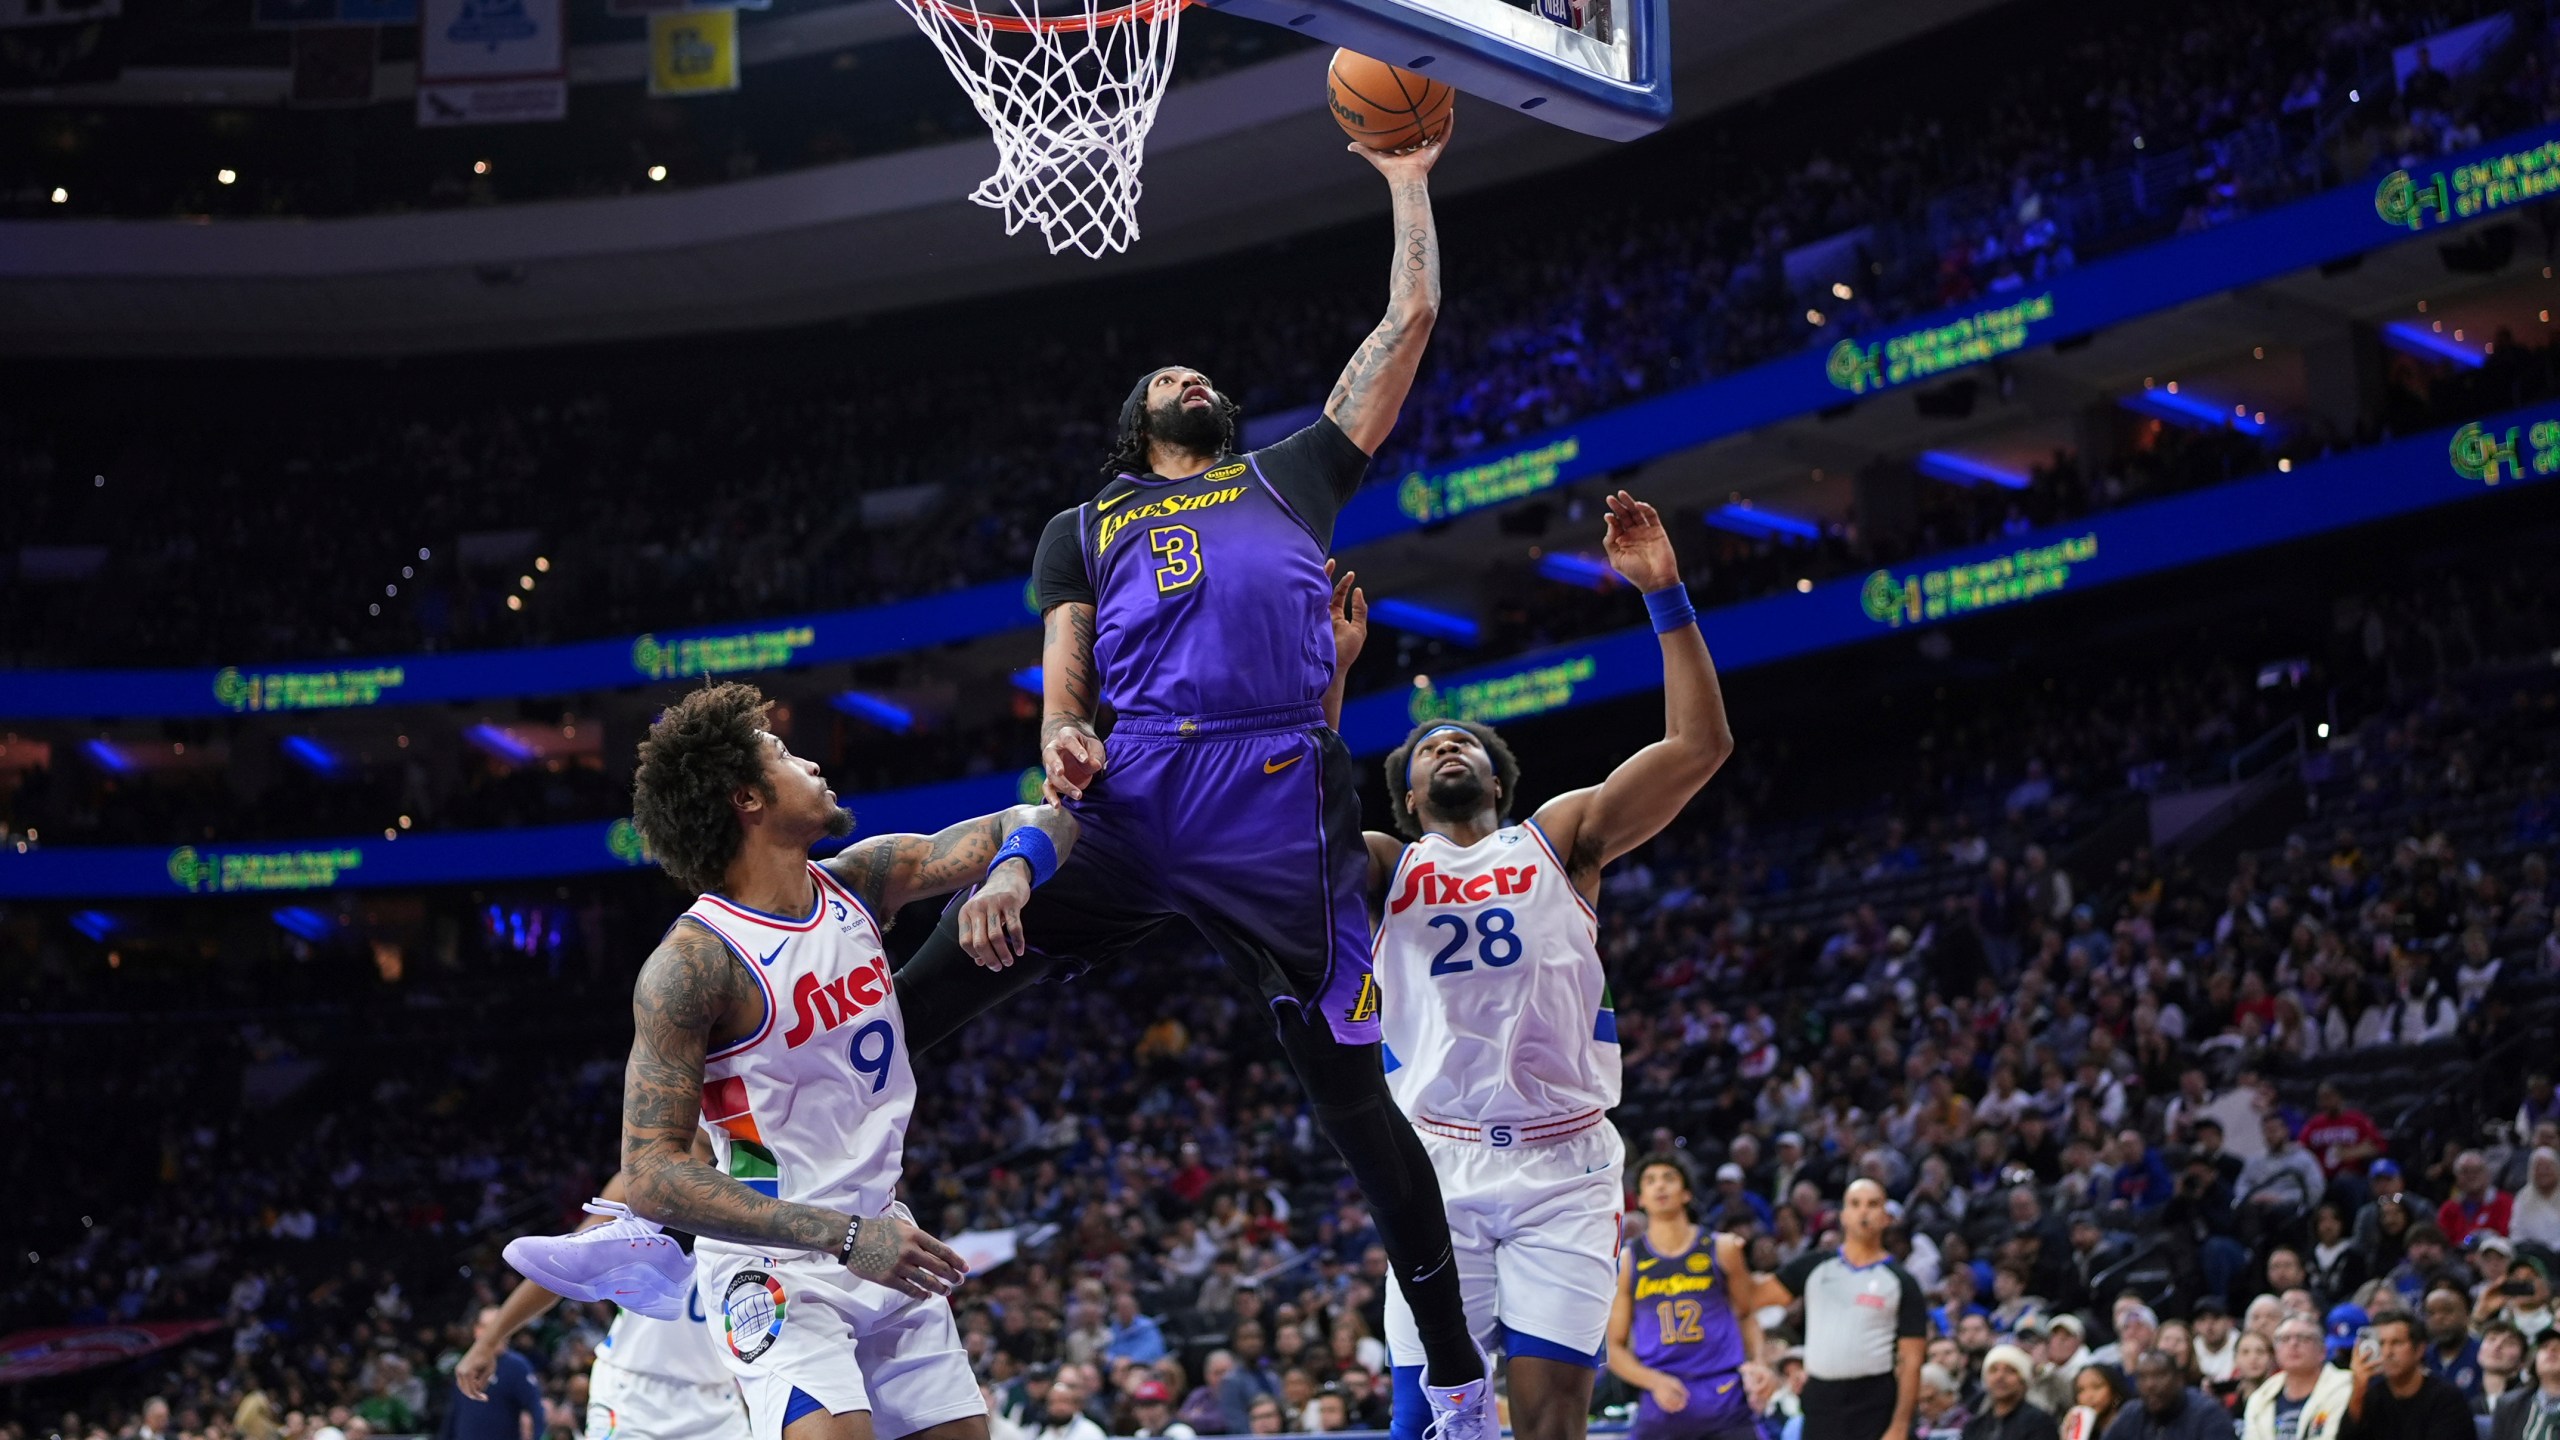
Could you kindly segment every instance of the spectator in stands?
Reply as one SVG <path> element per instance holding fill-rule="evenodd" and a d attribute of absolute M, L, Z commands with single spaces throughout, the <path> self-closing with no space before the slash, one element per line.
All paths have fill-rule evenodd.
<path fill-rule="evenodd" d="M 2364 1175 L 2369 1164 L 2387 1151 L 2387 1139 L 2367 1114 L 2348 1105 L 2338 1084 L 2326 1080 L 2317 1087 L 2314 1113 L 2305 1120 L 2298 1139 L 2319 1163 L 2335 1200 L 2349 1208 L 2362 1202 L 2365 1190 Z"/>
<path fill-rule="evenodd" d="M 1083 1408 L 1088 1397 L 1081 1366 L 1063 1368 L 1051 1384 L 1038 1413 L 1036 1424 L 1028 1431 L 1032 1440 L 1104 1440 L 1102 1428 Z"/>
<path fill-rule="evenodd" d="M 1963 1382 L 1958 1372 L 1941 1364 L 1924 1364 L 1921 1369 L 1912 1428 L 1918 1432 L 1963 1431 L 1972 1419 L 1961 1400 Z"/>
<path fill-rule="evenodd" d="M 2415 1320 L 2403 1313 L 2376 1316 L 2370 1326 L 2372 1341 L 2356 1347 L 2347 1419 L 2340 1429 L 2340 1440 L 2476 1440 L 2470 1410 L 2462 1392 L 2425 1368 Z"/>
<path fill-rule="evenodd" d="M 2155 1311 L 2135 1295 L 2127 1294 L 2116 1301 L 2112 1313 L 2114 1339 L 2091 1355 L 2092 1363 L 2110 1365 L 2122 1370 L 2129 1368 L 2137 1357 L 2152 1349 L 2158 1335 L 2159 1321 Z"/>
<path fill-rule="evenodd" d="M 2470 1306 L 2463 1292 L 2449 1285 L 2440 1285 L 2425 1294 L 2422 1310 L 2428 1340 L 2424 1361 L 2429 1372 L 2461 1391 L 2467 1404 L 2475 1405 L 2481 1395 L 2479 1343 L 2470 1330 Z"/>
<path fill-rule="evenodd" d="M 2527 1360 L 2527 1342 L 2522 1332 L 2510 1322 L 2499 1320 L 2480 1326 L 2478 1338 L 2481 1385 L 2474 1407 L 2477 1414 L 2493 1416 L 2502 1401 L 2519 1386 L 2531 1387 L 2533 1379 L 2524 1373 Z"/>
<path fill-rule="evenodd" d="M 2490 1167 L 2484 1155 L 2475 1150 L 2466 1150 L 2458 1156 L 2453 1167 L 2456 1190 L 2437 1210 L 2437 1226 L 2448 1243 L 2459 1246 L 2480 1228 L 2505 1235 L 2510 1225 L 2513 1197 L 2494 1186 Z"/>
<path fill-rule="evenodd" d="M 2273 1343 L 2266 1336 L 2245 1332 L 2236 1339 L 2231 1373 L 2222 1380 L 2205 1386 L 2237 1424 L 2248 1399 L 2276 1371 Z"/>
<path fill-rule="evenodd" d="M 1159 1379 L 1147 1378 L 1131 1387 L 1129 1396 L 1134 1423 L 1126 1433 L 1138 1440 L 1193 1440 L 1197 1433 L 1192 1426 L 1174 1418 L 1168 1389 Z"/>
<path fill-rule="evenodd" d="M 1711 1231 L 1732 1230 L 1738 1233 L 1766 1229 L 1774 1223 L 1774 1213 L 1768 1201 L 1746 1187 L 1746 1173 L 1743 1166 L 1728 1160 L 1716 1170 L 1716 1190 L 1708 1201 L 1703 1222 Z"/>
<path fill-rule="evenodd" d="M 2262 1119 L 2263 1154 L 2245 1164 L 2238 1185 L 2238 1212 L 2245 1240 L 2255 1243 L 2284 1231 L 2316 1205 L 2327 1184 L 2316 1159 L 2294 1141 L 2292 1131 L 2281 1114 L 2268 1114 Z"/>
<path fill-rule="evenodd" d="M 2320 1324 L 2305 1318 L 2291 1316 L 2278 1326 L 2275 1338 L 2277 1373 L 2261 1383 L 2245 1402 L 2241 1440 L 2335 1440 L 2345 1417 L 2352 1378 L 2347 1370 L 2327 1363 Z"/>
<path fill-rule="evenodd" d="M 2531 1377 L 2502 1400 L 2493 1417 L 2488 1440 L 2548 1440 L 2549 1435 L 2560 1434 L 2560 1331 L 2545 1331 L 2534 1344 Z"/>
<path fill-rule="evenodd" d="M 2506 1234 L 2516 1241 L 2560 1248 L 2560 1150 L 2537 1144 L 2529 1155 L 2525 1184 L 2513 1197 Z"/>
<path fill-rule="evenodd" d="M 2239 1333 L 2220 1295 L 2206 1295 L 2198 1299 L 2190 1310 L 2193 1331 L 2192 1346 L 2196 1371 L 2207 1382 L 2220 1382 L 2229 1378 L 2236 1359 Z"/>
<path fill-rule="evenodd" d="M 1110 1361 L 1130 1360 L 1149 1366 L 1167 1354 L 1166 1342 L 1156 1319 L 1140 1313 L 1136 1296 L 1132 1291 L 1124 1289 L 1114 1295 L 1112 1302 L 1112 1324 L 1101 1354 Z"/>
<path fill-rule="evenodd" d="M 2126 1411 L 2131 1389 L 2122 1372 L 2113 1366 L 2094 1362 L 2082 1367 L 2073 1378 L 2072 1407 L 2091 1411 L 2092 1422 L 2087 1428 L 2087 1434 L 2100 1437 L 2110 1436 L 2116 1423 Z"/>
<path fill-rule="evenodd" d="M 2053 1415 L 2029 1402 L 2029 1388 L 2038 1366 L 2025 1350 L 2015 1345 L 2004 1344 L 1993 1347 L 1982 1359 L 1982 1404 L 1963 1430 L 1963 1440 L 2057 1440 L 2058 1432 Z"/>
<path fill-rule="evenodd" d="M 2367 1172 L 2373 1197 L 2357 1210 L 2353 1232 L 2358 1245 L 2365 1253 L 2368 1268 L 2377 1275 L 2397 1264 L 2405 1243 L 2405 1234 L 2395 1238 L 2384 1234 L 2384 1210 L 2401 1207 L 2402 1201 L 2421 1206 L 2426 1203 L 2406 1187 L 2401 1167 L 2387 1156 L 2373 1161 Z M 2410 1217 L 2404 1214 L 2398 1218 L 2404 1224 Z"/>
<path fill-rule="evenodd" d="M 2335 1203 L 2325 1203 L 2313 1212 L 2311 1243 L 2305 1251 L 2308 1285 L 2324 1302 L 2334 1302 L 2354 1294 L 2370 1276 L 2363 1251 L 2354 1242 L 2342 1209 Z"/>
<path fill-rule="evenodd" d="M 2046 1412 L 2057 1416 L 2075 1406 L 2075 1383 L 2080 1372 L 2091 1364 L 2089 1351 L 2083 1344 L 2085 1330 L 2079 1317 L 2068 1313 L 2054 1316 L 2045 1326 L 2043 1359 L 2030 1385 L 2030 1400 Z"/>
<path fill-rule="evenodd" d="M 1231 1368 L 1217 1390 L 1225 1433 L 1244 1433 L 1250 1426 L 1254 1403 L 1263 1396 L 1275 1398 L 1279 1395 L 1280 1377 L 1265 1357 L 1264 1332 L 1259 1322 L 1239 1319 L 1230 1336 Z"/>
<path fill-rule="evenodd" d="M 2146 1350 L 2135 1361 L 2135 1383 L 2139 1402 L 2125 1407 L 2104 1432 L 2105 1440 L 2230 1440 L 2231 1426 L 2226 1412 L 2208 1396 L 2188 1386 L 2174 1358 L 2162 1351 Z"/>
<path fill-rule="evenodd" d="M 1186 1396 L 1177 1414 L 1178 1419 L 1199 1433 L 1229 1433 L 1222 1396 L 1224 1385 L 1236 1364 L 1232 1351 L 1221 1348 L 1211 1351 L 1202 1362 L 1201 1383 Z"/>

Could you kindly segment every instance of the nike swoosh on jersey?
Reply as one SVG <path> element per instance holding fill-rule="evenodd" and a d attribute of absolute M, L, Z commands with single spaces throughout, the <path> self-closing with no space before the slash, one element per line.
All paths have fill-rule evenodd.
<path fill-rule="evenodd" d="M 770 967 L 777 959 L 782 949 L 786 947 L 789 942 L 787 939 L 778 943 L 774 950 L 760 958 L 760 963 L 766 967 Z"/>
<path fill-rule="evenodd" d="M 1303 755 L 1297 755 L 1276 763 L 1267 760 L 1263 765 L 1264 774 L 1276 774 L 1303 759 Z"/>

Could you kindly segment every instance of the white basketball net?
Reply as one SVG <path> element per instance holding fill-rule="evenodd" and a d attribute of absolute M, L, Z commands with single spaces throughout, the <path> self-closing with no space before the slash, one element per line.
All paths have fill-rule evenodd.
<path fill-rule="evenodd" d="M 1123 250 L 1140 234 L 1136 216 L 1145 141 L 1170 78 L 1183 0 L 1070 0 L 897 0 L 932 41 L 988 126 L 998 147 L 998 169 L 971 192 L 973 202 L 1002 211 L 1008 235 L 1037 226 L 1052 254 L 1072 248 L 1090 257 Z"/>

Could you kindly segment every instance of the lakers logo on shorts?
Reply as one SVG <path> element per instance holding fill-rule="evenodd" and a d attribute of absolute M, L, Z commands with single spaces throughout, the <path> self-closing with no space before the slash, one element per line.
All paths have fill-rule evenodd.
<path fill-rule="evenodd" d="M 743 1363 L 753 1363 L 771 1348 L 780 1335 L 787 1313 L 786 1291 L 779 1280 L 764 1272 L 744 1269 L 733 1278 L 723 1296 L 722 1317 L 725 1336 L 730 1351 Z"/>
<path fill-rule="evenodd" d="M 1374 974 L 1367 974 L 1362 977 L 1361 987 L 1346 1018 L 1349 1023 L 1362 1023 L 1377 1019 L 1379 1014 L 1378 990 Z"/>

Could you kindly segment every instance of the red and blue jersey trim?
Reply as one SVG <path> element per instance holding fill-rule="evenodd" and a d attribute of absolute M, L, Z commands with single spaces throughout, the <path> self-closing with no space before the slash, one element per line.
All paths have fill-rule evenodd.
<path fill-rule="evenodd" d="M 883 929 L 868 905 L 830 872 L 816 862 L 810 862 L 810 870 L 824 889 L 832 889 L 863 915 L 873 932 L 875 945 L 885 950 L 885 938 Z"/>
<path fill-rule="evenodd" d="M 1596 929 L 1598 921 L 1595 909 L 1572 882 L 1571 873 L 1552 841 L 1534 817 L 1520 822 L 1536 839 L 1556 867 L 1556 873 L 1570 896 Z"/>
<path fill-rule="evenodd" d="M 743 920 L 775 929 L 796 933 L 804 933 L 815 929 L 824 913 L 823 897 L 814 895 L 810 913 L 798 921 L 754 910 L 711 892 L 705 892 L 700 897 L 701 901 L 722 909 Z"/>

